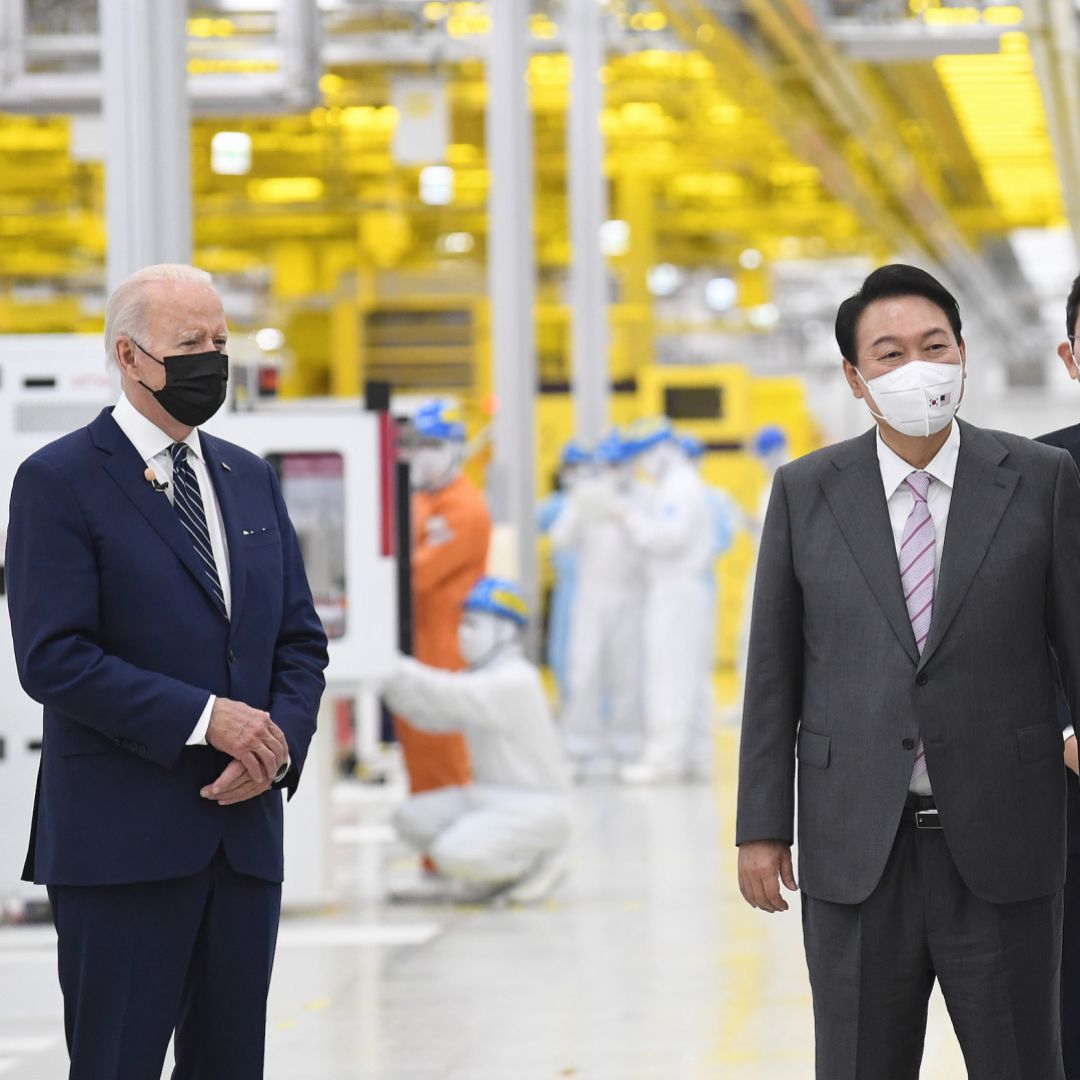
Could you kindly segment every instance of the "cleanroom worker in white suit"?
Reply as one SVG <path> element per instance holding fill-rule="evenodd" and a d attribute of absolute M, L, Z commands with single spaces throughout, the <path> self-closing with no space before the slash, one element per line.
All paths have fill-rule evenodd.
<path fill-rule="evenodd" d="M 706 645 L 699 658 L 703 666 L 697 678 L 698 699 L 687 747 L 683 773 L 688 780 L 711 781 L 714 771 L 714 751 L 713 724 L 715 709 L 713 689 L 713 674 L 715 665 L 718 607 L 719 599 L 715 565 L 717 560 L 731 548 L 738 518 L 729 494 L 706 483 L 713 539 L 712 557 L 705 569 L 704 578 L 708 594 L 707 638 Z M 695 436 L 679 434 L 677 443 L 700 477 L 705 445 Z"/>
<path fill-rule="evenodd" d="M 736 664 L 740 687 L 744 686 L 748 654 L 753 597 L 761 532 L 772 489 L 775 474 L 790 458 L 788 437 L 783 428 L 771 424 L 763 427 L 756 432 L 749 445 L 749 450 L 765 470 L 765 481 L 762 486 L 756 515 L 749 519 L 749 530 L 753 546 L 753 559 L 745 581 L 743 607 L 738 642 L 738 653 Z M 725 721 L 732 726 L 740 726 L 742 713 L 740 692 L 740 701 Z"/>
<path fill-rule="evenodd" d="M 553 550 L 572 549 L 578 551 L 578 582 L 572 616 L 568 666 L 569 693 L 560 717 L 563 742 L 577 779 L 612 775 L 619 763 L 636 760 L 642 751 L 641 671 L 642 621 L 644 598 L 644 561 L 619 517 L 623 506 L 637 503 L 629 449 L 617 432 L 611 432 L 596 448 L 594 473 L 576 484 L 551 532 Z"/>
<path fill-rule="evenodd" d="M 501 896 L 521 902 L 535 902 L 550 894 L 564 875 L 571 818 L 568 776 L 539 672 L 522 654 L 522 634 L 528 615 L 525 598 L 517 585 L 504 579 L 483 578 L 466 597 L 458 642 L 469 668 L 462 672 L 446 672 L 404 657 L 382 692 L 389 707 L 423 731 L 464 733 L 473 767 L 473 783 L 419 794 L 408 799 L 396 814 L 394 824 L 403 839 L 432 862 L 437 873 L 425 877 L 426 898 L 479 901 Z"/>
<path fill-rule="evenodd" d="M 560 706 L 569 699 L 569 655 L 573 608 L 576 594 L 578 577 L 578 553 L 576 548 L 565 546 L 552 549 L 552 562 L 555 579 L 551 598 L 547 646 L 547 661 L 557 684 Z M 563 449 L 560 459 L 558 488 L 540 502 L 537 508 L 537 524 L 540 534 L 549 535 L 566 508 L 570 493 L 580 480 L 586 476 L 592 462 L 592 455 L 580 442 L 570 441 Z"/>
<path fill-rule="evenodd" d="M 640 760 L 620 769 L 620 779 L 628 783 L 654 783 L 679 779 L 697 767 L 693 757 L 696 719 L 699 715 L 701 678 L 709 663 L 713 593 L 706 578 L 715 556 L 715 529 L 707 486 L 675 440 L 670 422 L 662 418 L 634 425 L 625 435 L 637 452 L 636 465 L 653 483 L 651 499 L 643 509 L 627 503 L 622 516 L 627 532 L 646 560 L 646 594 L 644 618 L 644 709 L 646 741 Z"/>

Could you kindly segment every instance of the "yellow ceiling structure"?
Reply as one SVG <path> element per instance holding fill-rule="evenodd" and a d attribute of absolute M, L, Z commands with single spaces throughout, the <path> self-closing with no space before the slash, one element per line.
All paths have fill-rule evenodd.
<path fill-rule="evenodd" d="M 777 58 L 770 85 L 725 76 L 716 25 L 705 18 L 693 24 L 691 41 L 676 39 L 665 5 L 611 0 L 611 17 L 643 43 L 667 43 L 611 56 L 603 74 L 607 97 L 602 120 L 612 216 L 629 222 L 629 246 L 610 260 L 625 289 L 640 293 L 643 268 L 659 263 L 708 267 L 746 280 L 741 302 L 762 300 L 738 258 L 752 248 L 766 259 L 862 255 L 878 259 L 893 250 L 894 239 L 865 210 L 837 193 L 836 183 L 802 150 L 808 139 L 848 172 L 858 190 L 875 193 L 876 205 L 897 209 L 883 175 L 892 150 L 875 152 L 877 135 L 844 129 L 797 67 Z M 323 72 L 319 107 L 293 115 L 202 118 L 192 124 L 192 156 L 196 260 L 214 271 L 267 278 L 275 295 L 317 304 L 356 271 L 482 268 L 489 178 L 484 149 L 485 80 L 479 58 L 438 62 L 434 70 L 445 80 L 450 120 L 445 162 L 453 172 L 453 195 L 444 206 L 420 198 L 420 167 L 395 162 L 392 143 L 400 117 L 391 103 L 396 76 L 430 72 L 420 66 L 341 65 Z M 944 8 L 930 0 L 912 0 L 911 19 L 928 24 L 992 19 L 1004 25 L 998 53 L 849 65 L 890 123 L 927 189 L 946 209 L 960 234 L 975 247 L 1018 226 L 1049 226 L 1062 222 L 1062 199 L 1033 64 L 1017 8 Z M 63 295 L 101 279 L 105 248 L 103 166 L 76 150 L 72 119 L 0 115 L 0 295 L 39 281 Z M 542 295 L 563 277 L 568 261 L 566 125 L 570 70 L 551 17 L 537 13 L 531 27 L 539 48 L 529 68 L 535 128 L 536 226 Z M 488 31 L 488 4 L 433 0 L 422 8 L 425 18 L 462 42 Z M 251 136 L 250 171 L 225 176 L 211 167 L 211 140 L 222 130 Z M 201 13 L 188 24 L 193 39 L 227 41 L 239 31 L 232 20 Z M 732 71 L 755 60 L 748 44 L 732 37 Z M 775 100 L 784 101 L 803 144 L 777 123 Z M 379 19 L 379 31 L 398 25 L 392 12 Z M 819 124 L 808 136 L 804 118 L 813 114 Z M 702 7 L 693 0 L 678 0 L 685 12 Z"/>
<path fill-rule="evenodd" d="M 1000 53 L 985 55 L 944 55 L 934 61 L 934 67 L 994 203 L 1008 226 L 1015 227 L 1063 223 L 1062 195 L 1041 95 L 1026 35 L 1016 32 L 1002 35 Z"/>

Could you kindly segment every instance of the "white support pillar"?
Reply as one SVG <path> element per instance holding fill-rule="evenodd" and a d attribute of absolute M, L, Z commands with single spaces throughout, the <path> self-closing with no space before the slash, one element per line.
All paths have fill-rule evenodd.
<path fill-rule="evenodd" d="M 604 143 L 600 124 L 603 102 L 601 71 L 605 60 L 601 0 L 566 0 L 566 37 L 571 64 L 571 88 L 568 124 L 568 172 L 572 254 L 571 275 L 572 360 L 573 386 L 577 435 L 594 441 L 607 424 L 609 405 L 609 365 L 607 271 L 600 239 L 601 226 L 607 218 L 607 191 L 604 173 Z"/>
<path fill-rule="evenodd" d="M 283 96 L 288 105 L 298 109 L 312 109 L 319 101 L 319 80 L 321 75 L 320 42 L 320 13 L 318 4 L 309 0 L 283 0 L 279 8 L 277 38 L 282 57 Z"/>
<path fill-rule="evenodd" d="M 489 486 L 495 524 L 511 527 L 517 552 L 518 577 L 529 599 L 532 612 L 538 612 L 539 591 L 535 515 L 535 398 L 537 391 L 537 367 L 533 313 L 535 286 L 535 257 L 533 227 L 533 180 L 532 123 L 526 78 L 529 58 L 529 0 L 500 0 L 490 8 L 493 23 L 488 45 L 487 67 L 488 99 L 486 137 L 488 162 L 492 177 L 489 207 L 488 270 L 495 394 L 499 405 L 495 423 L 494 453 Z M 537 655 L 538 620 L 531 622 L 530 654 Z"/>
<path fill-rule="evenodd" d="M 110 292 L 134 270 L 158 262 L 191 262 L 192 244 L 189 107 L 187 89 L 186 0 L 100 0 L 104 85 L 103 113 L 106 129 L 107 288 Z"/>

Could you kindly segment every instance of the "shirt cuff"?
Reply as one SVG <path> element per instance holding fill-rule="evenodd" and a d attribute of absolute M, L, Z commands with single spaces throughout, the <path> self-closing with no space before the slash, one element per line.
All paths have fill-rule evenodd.
<path fill-rule="evenodd" d="M 272 783 L 277 784 L 282 782 L 285 778 L 291 766 L 291 762 L 288 758 L 283 766 L 278 770 L 273 779 Z"/>
<path fill-rule="evenodd" d="M 202 713 L 195 727 L 186 743 L 187 746 L 207 745 L 207 734 L 213 708 L 216 701 L 216 695 L 210 695 Z"/>
<path fill-rule="evenodd" d="M 1063 729 L 1063 740 L 1067 741 L 1075 735 L 1075 730 L 1073 725 L 1070 725 Z"/>

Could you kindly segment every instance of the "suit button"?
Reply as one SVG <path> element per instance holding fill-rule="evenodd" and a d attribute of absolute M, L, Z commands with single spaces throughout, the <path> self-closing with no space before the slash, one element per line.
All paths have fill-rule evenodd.
<path fill-rule="evenodd" d="M 921 687 L 927 685 L 929 680 L 927 675 L 923 672 L 917 675 L 916 680 L 916 684 Z"/>
<path fill-rule="evenodd" d="M 915 741 L 910 738 L 906 738 L 902 740 L 902 745 L 905 750 L 909 750 L 914 749 L 915 745 Z"/>
<path fill-rule="evenodd" d="M 227 658 L 230 663 L 234 663 L 237 659 L 237 655 L 234 649 L 230 648 L 228 651 Z"/>

